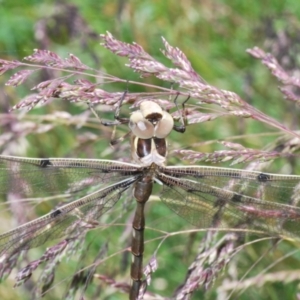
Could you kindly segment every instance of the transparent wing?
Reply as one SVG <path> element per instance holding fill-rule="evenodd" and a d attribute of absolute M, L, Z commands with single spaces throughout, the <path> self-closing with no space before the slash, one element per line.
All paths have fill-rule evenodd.
<path fill-rule="evenodd" d="M 216 227 L 231 228 L 245 228 L 270 234 L 274 236 L 296 237 L 300 235 L 300 176 L 289 176 L 263 173 L 251 171 L 222 168 L 190 166 L 191 167 L 171 167 L 161 168 L 158 177 L 164 184 L 161 198 L 164 203 L 179 215 L 200 228 L 212 228 Z"/>
<path fill-rule="evenodd" d="M 60 194 L 58 193 L 67 194 L 82 193 L 84 196 L 91 187 L 97 189 L 121 180 L 129 176 L 137 174 L 140 170 L 140 166 L 116 161 L 106 160 L 78 159 L 53 158 L 45 159 L 26 158 L 5 156 L 0 156 L 0 193 L 5 195 L 10 192 L 17 193 L 23 197 L 29 197 L 31 196 L 40 197 Z"/>
<path fill-rule="evenodd" d="M 43 159 L 31 159 L 18 157 L 0 156 L 0 196 L 5 201 L 10 193 L 18 194 L 16 202 L 21 198 L 35 197 L 46 197 L 61 194 L 66 197 L 72 195 L 71 199 L 79 199 L 67 204 L 61 205 L 44 216 L 8 232 L 0 235 L 0 256 L 8 256 L 16 252 L 41 245 L 47 241 L 65 236 L 71 237 L 83 231 L 96 225 L 97 219 L 117 202 L 121 195 L 136 179 L 141 170 L 139 166 L 115 161 L 104 160 L 66 159 L 55 158 Z"/>
<path fill-rule="evenodd" d="M 50 240 L 59 238 L 66 236 L 69 238 L 75 237 L 81 233 L 97 225 L 97 219 L 110 208 L 114 206 L 116 202 L 120 199 L 122 193 L 129 188 L 136 179 L 135 176 L 122 181 L 105 188 L 65 205 L 60 207 L 48 214 L 16 228 L 4 234 L 0 235 L 0 260 L 2 261 L 6 258 L 22 250 L 39 246 Z"/>

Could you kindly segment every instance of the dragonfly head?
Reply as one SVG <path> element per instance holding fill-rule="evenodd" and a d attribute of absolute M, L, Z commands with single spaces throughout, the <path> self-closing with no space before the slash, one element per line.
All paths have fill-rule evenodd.
<path fill-rule="evenodd" d="M 159 105 L 154 102 L 150 101 L 143 101 L 140 106 L 140 110 L 136 111 L 132 113 L 129 122 L 129 126 L 133 134 L 138 137 L 142 139 L 148 139 L 156 137 L 161 139 L 167 137 L 173 129 L 174 123 L 173 117 L 167 112 L 162 109 Z"/>

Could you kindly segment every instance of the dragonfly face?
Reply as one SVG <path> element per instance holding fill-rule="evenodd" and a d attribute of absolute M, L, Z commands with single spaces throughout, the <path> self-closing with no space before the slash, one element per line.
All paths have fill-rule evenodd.
<path fill-rule="evenodd" d="M 166 138 L 174 126 L 173 117 L 151 101 L 146 101 L 141 104 L 140 109 L 132 114 L 129 121 L 129 126 L 132 131 L 132 154 L 134 163 L 126 163 L 112 160 L 55 158 L 41 159 L 0 156 L 0 192 L 5 195 L 16 193 L 24 198 L 32 196 L 43 197 L 52 195 L 77 196 L 76 200 L 57 208 L 48 214 L 0 235 L 0 275 L 4 274 L 13 267 L 12 260 L 24 250 L 39 246 L 50 240 L 66 237 L 75 238 L 83 234 L 88 230 L 97 226 L 99 218 L 115 205 L 122 197 L 127 189 L 133 186 L 136 208 L 133 224 L 132 254 L 133 258 L 131 273 L 133 284 L 129 299 L 136 299 L 143 284 L 142 268 L 143 264 L 144 237 L 143 233 L 145 224 L 144 207 L 152 191 L 153 182 L 156 181 L 162 184 L 161 200 L 176 213 L 199 228 L 226 228 L 237 229 L 242 226 L 259 233 L 280 237 L 300 237 L 300 231 L 300 177 L 271 174 L 252 171 L 201 166 L 165 166 L 167 151 Z M 92 185 L 93 191 L 89 191 Z"/>

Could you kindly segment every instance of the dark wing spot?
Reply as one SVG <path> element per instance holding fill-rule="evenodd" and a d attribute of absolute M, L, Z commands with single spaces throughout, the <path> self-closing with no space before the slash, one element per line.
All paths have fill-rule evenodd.
<path fill-rule="evenodd" d="M 47 167 L 51 165 L 52 165 L 52 164 L 49 159 L 42 159 L 40 162 L 40 166 L 43 168 Z"/>
<path fill-rule="evenodd" d="M 238 194 L 234 194 L 232 198 L 231 199 L 232 202 L 240 202 L 242 197 L 242 195 Z"/>
<path fill-rule="evenodd" d="M 61 214 L 63 212 L 59 209 L 56 210 L 51 213 L 51 218 L 54 218 Z"/>
<path fill-rule="evenodd" d="M 260 182 L 266 182 L 270 180 L 270 176 L 267 174 L 262 173 L 257 176 L 257 180 Z"/>

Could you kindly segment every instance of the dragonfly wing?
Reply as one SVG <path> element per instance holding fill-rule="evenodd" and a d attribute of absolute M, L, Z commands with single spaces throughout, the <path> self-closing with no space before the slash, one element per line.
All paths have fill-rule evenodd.
<path fill-rule="evenodd" d="M 300 232 L 300 216 L 299 199 L 300 177 L 270 174 L 252 171 L 220 168 L 191 166 L 193 167 L 170 167 L 162 168 L 158 178 L 165 184 L 161 196 L 162 201 L 179 215 L 200 228 L 213 228 L 217 227 L 230 228 L 244 228 L 257 231 L 264 234 L 268 233 L 274 236 L 299 236 Z"/>
<path fill-rule="evenodd" d="M 4 234 L 0 235 L 0 261 L 4 260 L 8 257 L 23 250 L 39 246 L 45 243 L 46 241 L 63 237 L 73 238 L 86 231 L 97 226 L 97 219 L 113 206 L 120 198 L 123 192 L 129 188 L 136 180 L 136 177 L 130 177 L 120 182 L 116 183 L 70 203 L 62 206 L 47 214 L 39 218 L 34 220 Z"/>
<path fill-rule="evenodd" d="M 93 187 L 97 189 L 121 180 L 131 175 L 135 175 L 139 170 L 140 166 L 116 161 L 85 159 L 51 158 L 47 159 L 25 158 L 18 157 L 0 156 L 0 194 L 16 193 L 25 198 L 33 195 L 35 197 L 44 197 L 52 195 L 57 195 L 61 193 L 66 195 L 71 194 L 78 194 L 85 195 Z"/>

